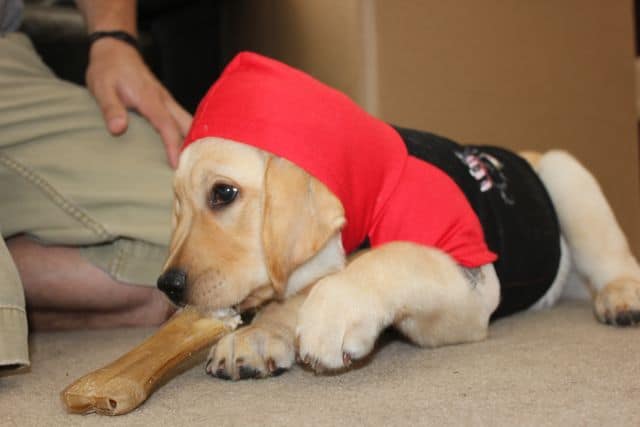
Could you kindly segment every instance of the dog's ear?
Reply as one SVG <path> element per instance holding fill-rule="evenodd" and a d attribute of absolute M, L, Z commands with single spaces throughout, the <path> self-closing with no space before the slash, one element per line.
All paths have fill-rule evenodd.
<path fill-rule="evenodd" d="M 269 156 L 265 174 L 265 189 L 263 235 L 263 241 L 267 266 L 274 288 L 279 295 L 283 296 L 288 279 L 292 272 L 320 251 L 335 233 L 339 233 L 345 223 L 344 210 L 339 199 L 320 182 L 289 161 L 281 158 Z"/>

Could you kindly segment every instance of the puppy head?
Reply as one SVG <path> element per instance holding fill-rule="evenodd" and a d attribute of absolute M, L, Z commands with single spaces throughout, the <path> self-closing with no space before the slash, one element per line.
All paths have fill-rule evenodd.
<path fill-rule="evenodd" d="M 234 306 L 242 310 L 297 291 L 323 275 L 342 267 L 344 258 L 339 236 L 345 219 L 341 203 L 324 185 L 293 164 L 250 146 L 218 138 L 206 138 L 190 145 L 183 153 L 174 180 L 173 232 L 167 262 L 157 284 L 175 303 L 200 306 L 213 309 Z"/>

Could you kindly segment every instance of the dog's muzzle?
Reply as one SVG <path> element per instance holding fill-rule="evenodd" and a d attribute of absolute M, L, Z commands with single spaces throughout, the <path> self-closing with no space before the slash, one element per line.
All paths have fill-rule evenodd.
<path fill-rule="evenodd" d="M 167 295 L 172 302 L 177 305 L 182 305 L 184 292 L 186 284 L 187 275 L 185 271 L 177 268 L 172 268 L 164 273 L 158 278 L 157 285 L 158 288 Z"/>

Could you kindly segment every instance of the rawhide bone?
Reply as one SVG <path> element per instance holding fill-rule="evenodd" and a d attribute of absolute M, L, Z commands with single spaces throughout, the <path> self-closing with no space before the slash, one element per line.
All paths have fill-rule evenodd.
<path fill-rule="evenodd" d="M 212 314 L 202 313 L 194 308 L 187 307 L 178 312 L 172 317 L 154 334 L 132 350 L 108 365 L 82 377 L 67 387 L 60 395 L 68 412 L 86 414 L 95 412 L 106 415 L 120 415 L 131 411 L 144 402 L 160 383 L 170 377 L 181 363 L 204 348 L 215 343 L 224 335 L 237 327 L 240 322 L 239 317 L 231 310 L 222 310 Z"/>

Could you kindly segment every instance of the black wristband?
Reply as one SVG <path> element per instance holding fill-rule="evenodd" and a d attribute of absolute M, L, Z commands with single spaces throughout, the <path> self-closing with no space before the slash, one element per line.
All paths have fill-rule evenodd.
<path fill-rule="evenodd" d="M 137 50 L 139 49 L 138 42 L 137 38 L 126 32 L 117 30 L 115 31 L 97 31 L 92 33 L 88 35 L 89 43 L 89 50 L 93 43 L 98 40 L 102 38 L 114 38 L 118 40 L 122 41 L 132 46 Z"/>

